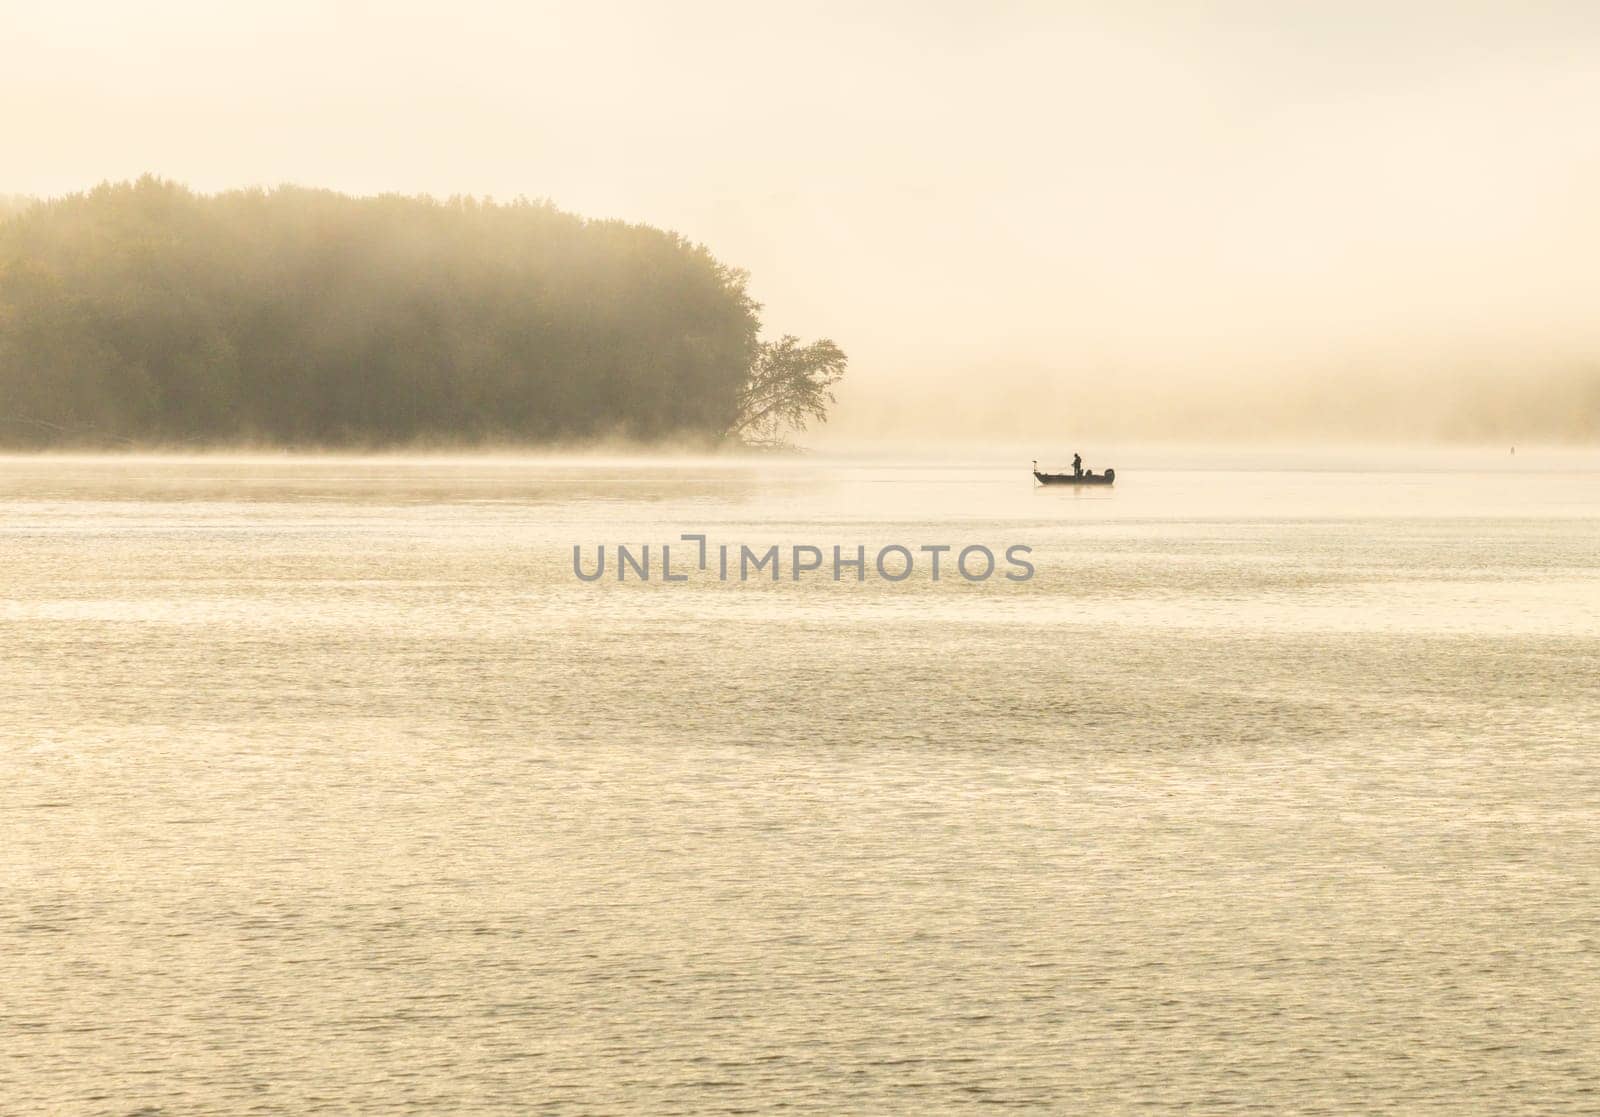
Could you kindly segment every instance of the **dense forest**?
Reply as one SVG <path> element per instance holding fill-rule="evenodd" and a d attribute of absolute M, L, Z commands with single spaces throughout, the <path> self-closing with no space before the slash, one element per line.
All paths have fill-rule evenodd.
<path fill-rule="evenodd" d="M 845 358 L 832 342 L 760 341 L 758 311 L 740 273 L 676 234 L 637 224 L 582 219 L 543 203 L 385 196 L 357 198 L 315 189 L 240 190 L 208 196 L 150 177 L 54 200 L 0 205 L 0 444 L 9 446 L 268 443 L 289 445 L 364 446 L 426 442 L 552 442 L 610 437 L 771 440 L 824 415 Z"/>

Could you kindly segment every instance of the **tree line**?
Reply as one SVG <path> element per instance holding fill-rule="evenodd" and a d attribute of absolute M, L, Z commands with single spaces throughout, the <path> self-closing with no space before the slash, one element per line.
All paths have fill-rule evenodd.
<path fill-rule="evenodd" d="M 746 275 L 674 233 L 623 221 L 582 219 L 543 202 L 384 196 L 359 198 L 298 186 L 203 195 L 149 176 L 58 199 L 0 207 L 0 443 L 10 446 L 264 443 L 315 446 L 373 446 L 428 442 L 560 442 L 603 437 L 772 440 L 825 415 L 846 360 L 833 342 L 761 341 L 759 307 L 746 290 Z"/>

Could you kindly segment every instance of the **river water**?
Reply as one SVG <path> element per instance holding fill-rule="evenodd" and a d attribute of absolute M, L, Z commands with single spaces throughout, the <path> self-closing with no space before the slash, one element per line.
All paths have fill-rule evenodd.
<path fill-rule="evenodd" d="M 1064 1112 L 1595 1112 L 1600 1097 L 1600 458 L 1574 454 L 1196 455 L 1129 453 L 1110 492 L 1034 488 L 1023 463 L 455 458 L 13 458 L 0 460 L 0 1105 L 6 1113 L 913 1112 L 1023 1107 Z M 781 577 L 717 578 L 719 546 L 780 547 Z M 614 579 L 616 545 L 652 546 L 652 579 Z M 968 582 L 947 565 L 977 544 L 999 556 L 992 578 Z M 912 551 L 912 576 L 892 583 L 872 569 L 878 549 Z M 815 546 L 830 564 L 792 580 L 794 546 Z M 573 576 L 573 545 L 590 571 L 602 544 L 613 563 L 594 584 Z M 1028 546 L 1033 578 L 1006 580 L 1011 545 Z M 865 579 L 829 566 L 865 547 Z M 935 582 L 922 546 L 951 545 Z M 660 545 L 686 581 L 661 581 Z"/>

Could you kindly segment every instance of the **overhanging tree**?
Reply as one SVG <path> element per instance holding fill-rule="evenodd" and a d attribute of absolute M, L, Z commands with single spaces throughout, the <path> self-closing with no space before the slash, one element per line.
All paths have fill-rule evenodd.
<path fill-rule="evenodd" d="M 786 444 L 785 431 L 804 431 L 811 421 L 826 422 L 828 406 L 836 402 L 832 389 L 844 375 L 848 358 L 834 342 L 826 338 L 804 345 L 794 335 L 785 335 L 777 341 L 758 343 L 747 380 L 739 395 L 737 413 L 729 434 L 750 445 L 779 446 Z"/>

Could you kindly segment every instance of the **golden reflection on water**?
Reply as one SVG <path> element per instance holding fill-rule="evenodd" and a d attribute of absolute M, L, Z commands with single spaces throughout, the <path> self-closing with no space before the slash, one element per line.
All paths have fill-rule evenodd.
<path fill-rule="evenodd" d="M 1511 475 L 1450 458 L 1262 469 L 1119 461 L 1116 490 L 1087 499 L 1031 488 L 1024 467 L 850 462 L 449 459 L 6 459 L 0 462 L 0 826 L 4 1108 L 14 1112 L 473 1111 L 882 1111 L 1011 1106 L 1156 1112 L 1337 1109 L 1585 1111 L 1600 1088 L 1592 1057 L 1600 781 L 1590 747 L 1600 734 L 1600 472 L 1522 455 Z M 1039 576 L 1026 583 L 942 581 L 577 582 L 571 546 L 675 543 L 684 531 L 738 544 L 1031 544 Z"/>

